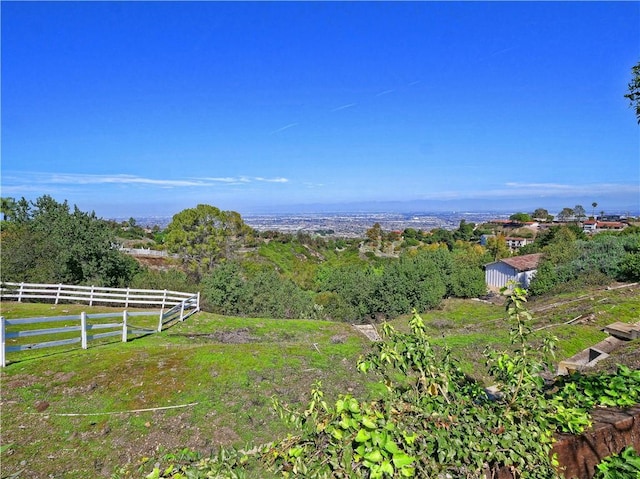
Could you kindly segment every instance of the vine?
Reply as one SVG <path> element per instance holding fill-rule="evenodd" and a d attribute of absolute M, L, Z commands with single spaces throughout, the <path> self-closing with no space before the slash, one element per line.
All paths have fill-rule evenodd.
<path fill-rule="evenodd" d="M 500 467 L 507 467 L 516 479 L 558 479 L 556 457 L 551 454 L 554 431 L 564 431 L 579 434 L 591 425 L 589 410 L 596 406 L 627 406 L 640 400 L 640 372 L 620 366 L 616 375 L 573 376 L 556 380 L 549 388 L 540 376 L 547 360 L 553 357 L 554 338 L 545 339 L 541 348 L 531 346 L 531 316 L 526 309 L 526 292 L 518 287 L 504 291 L 510 326 L 511 351 L 485 351 L 489 371 L 496 383 L 497 394 L 489 396 L 484 387 L 463 372 L 447 347 L 438 348 L 431 344 L 423 320 L 415 310 L 409 323 L 410 333 L 402 333 L 386 323 L 382 328 L 384 340 L 375 344 L 373 351 L 358 362 L 358 370 L 378 375 L 387 392 L 378 399 L 364 402 L 345 394 L 331 404 L 326 400 L 320 382 L 314 385 L 308 406 L 302 411 L 293 410 L 274 397 L 274 407 L 282 419 L 294 426 L 298 434 L 246 451 L 223 449 L 212 458 L 189 457 L 187 463 L 170 460 L 168 466 L 155 465 L 149 479 L 223 477 L 227 478 L 264 477 L 269 473 L 286 478 L 361 478 L 372 479 L 395 478 L 475 478 L 489 476 Z M 630 458 L 637 462 L 636 452 L 625 451 L 620 457 L 613 457 L 599 466 L 603 478 L 628 477 L 615 475 L 621 469 L 619 463 Z"/>
<path fill-rule="evenodd" d="M 435 348 L 428 338 L 423 320 L 415 310 L 409 324 L 411 333 L 401 333 L 387 323 L 382 328 L 385 341 L 375 344 L 375 350 L 357 363 L 360 371 L 377 373 L 388 391 L 383 398 L 364 403 L 350 396 L 343 396 L 332 406 L 323 400 L 320 385 L 316 385 L 310 405 L 303 413 L 297 414 L 276 401 L 276 409 L 298 427 L 299 434 L 274 445 L 265 455 L 269 467 L 287 477 L 362 477 L 367 478 L 402 477 L 440 477 L 473 478 L 502 465 L 508 467 L 515 477 L 547 479 L 557 477 L 555 460 L 551 455 L 553 425 L 548 418 L 556 412 L 553 404 L 545 399 L 543 391 L 544 383 L 538 375 L 544 365 L 528 342 L 530 314 L 524 309 L 525 291 L 515 288 L 507 294 L 507 312 L 511 321 L 511 341 L 515 348 L 513 353 L 487 351 L 487 359 L 500 391 L 498 399 L 489 397 L 482 386 L 463 373 L 448 348 Z M 547 341 L 545 351 L 552 351 Z"/>

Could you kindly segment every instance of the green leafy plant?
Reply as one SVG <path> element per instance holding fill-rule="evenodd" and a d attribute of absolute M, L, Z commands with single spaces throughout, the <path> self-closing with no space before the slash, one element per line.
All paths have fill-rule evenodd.
<path fill-rule="evenodd" d="M 634 370 L 618 364 L 616 374 L 607 374 L 585 375 L 576 373 L 558 380 L 559 389 L 554 395 L 554 399 L 588 409 L 595 407 L 628 407 L 640 402 L 640 370 Z"/>
<path fill-rule="evenodd" d="M 314 388 L 310 405 L 300 414 L 275 400 L 276 408 L 281 416 L 297 427 L 298 435 L 288 437 L 270 447 L 263 457 L 270 468 L 284 477 L 384 478 L 389 477 L 441 477 L 472 478 L 500 466 L 509 467 L 516 477 L 547 479 L 556 477 L 555 460 L 551 455 L 553 425 L 548 418 L 554 411 L 554 405 L 544 398 L 542 381 L 537 374 L 544 365 L 528 342 L 530 316 L 524 308 L 525 292 L 517 287 L 508 293 L 507 310 L 512 323 L 511 338 L 515 352 L 486 352 L 499 390 L 498 398 L 489 398 L 483 387 L 463 373 L 447 348 L 436 348 L 430 342 L 422 319 L 414 310 L 409 333 L 398 332 L 387 323 L 382 327 L 385 340 L 376 344 L 376 350 L 359 361 L 358 368 L 363 372 L 376 372 L 388 392 L 377 400 L 362 402 L 348 395 L 342 396 L 332 405 L 325 401 L 319 384 Z"/>
<path fill-rule="evenodd" d="M 640 479 L 640 455 L 635 451 L 633 447 L 628 447 L 620 453 L 610 456 L 597 465 L 597 470 L 594 479 Z"/>

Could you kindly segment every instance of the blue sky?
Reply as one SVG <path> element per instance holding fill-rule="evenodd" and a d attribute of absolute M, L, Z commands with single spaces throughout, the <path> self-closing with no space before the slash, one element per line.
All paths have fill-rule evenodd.
<path fill-rule="evenodd" d="M 21 2 L 2 2 L 2 195 L 34 199 L 46 193 L 104 217 L 171 215 L 202 202 L 243 214 L 298 211 L 486 209 L 519 210 L 584 205 L 588 212 L 595 200 L 599 210 L 640 211 L 640 131 L 625 95 L 633 65 L 640 61 L 640 2 Z"/>

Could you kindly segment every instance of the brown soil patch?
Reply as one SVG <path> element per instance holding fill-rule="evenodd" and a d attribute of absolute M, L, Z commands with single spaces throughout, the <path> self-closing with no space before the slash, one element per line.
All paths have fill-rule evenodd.
<path fill-rule="evenodd" d="M 202 334 L 195 333 L 177 334 L 177 335 L 186 337 L 195 340 L 217 342 L 225 344 L 245 344 L 259 341 L 260 338 L 253 336 L 248 328 L 240 328 L 240 329 L 224 331 L 219 331 L 214 333 Z"/>

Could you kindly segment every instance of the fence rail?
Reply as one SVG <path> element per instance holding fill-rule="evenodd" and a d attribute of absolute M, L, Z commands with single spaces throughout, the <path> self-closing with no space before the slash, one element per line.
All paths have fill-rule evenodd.
<path fill-rule="evenodd" d="M 109 313 L 88 314 L 84 311 L 78 315 L 8 319 L 0 316 L 0 367 L 6 367 L 6 353 L 73 344 L 80 342 L 82 349 L 87 349 L 89 341 L 114 336 L 121 336 L 123 342 L 127 341 L 129 335 L 144 335 L 162 331 L 175 322 L 183 321 L 193 314 L 199 311 L 199 302 L 200 294 L 186 293 L 171 291 L 139 290 L 58 285 L 15 283 L 2 283 L 1 299 L 53 299 L 57 305 L 60 300 L 71 300 L 72 296 L 67 295 L 67 291 L 90 291 L 90 296 L 75 296 L 75 301 L 88 301 L 90 305 L 97 302 L 110 303 L 125 302 L 127 308 L 129 304 L 162 304 L 162 309 L 158 311 Z M 6 341 L 37 336 L 53 336 L 80 332 L 79 336 L 33 343 L 7 346 Z M 153 329 L 130 325 L 128 321 L 129 317 L 158 315 L 158 327 Z M 65 321 L 77 324 L 60 327 L 48 327 L 41 329 L 29 329 L 28 325 L 57 323 Z M 120 322 L 98 323 L 89 323 L 90 320 L 102 320 L 116 317 L 122 318 Z M 16 292 L 8 293 L 15 286 L 19 287 Z M 173 306 L 165 312 L 165 305 Z M 110 330 L 105 332 L 90 333 L 101 330 Z M 115 291 L 124 291 L 127 293 L 119 293 Z"/>
<path fill-rule="evenodd" d="M 124 304 L 125 308 L 135 305 L 150 306 L 159 306 L 163 308 L 167 306 L 173 306 L 193 297 L 194 293 L 189 293 L 165 290 L 136 289 L 126 288 L 113 288 L 94 286 L 87 286 L 55 284 L 16 283 L 4 282 L 0 284 L 0 300 L 12 299 L 18 301 L 36 299 L 45 299 L 54 300 L 56 305 L 61 301 L 76 301 L 87 302 L 91 307 L 95 304 L 111 304 L 120 305 Z"/>

